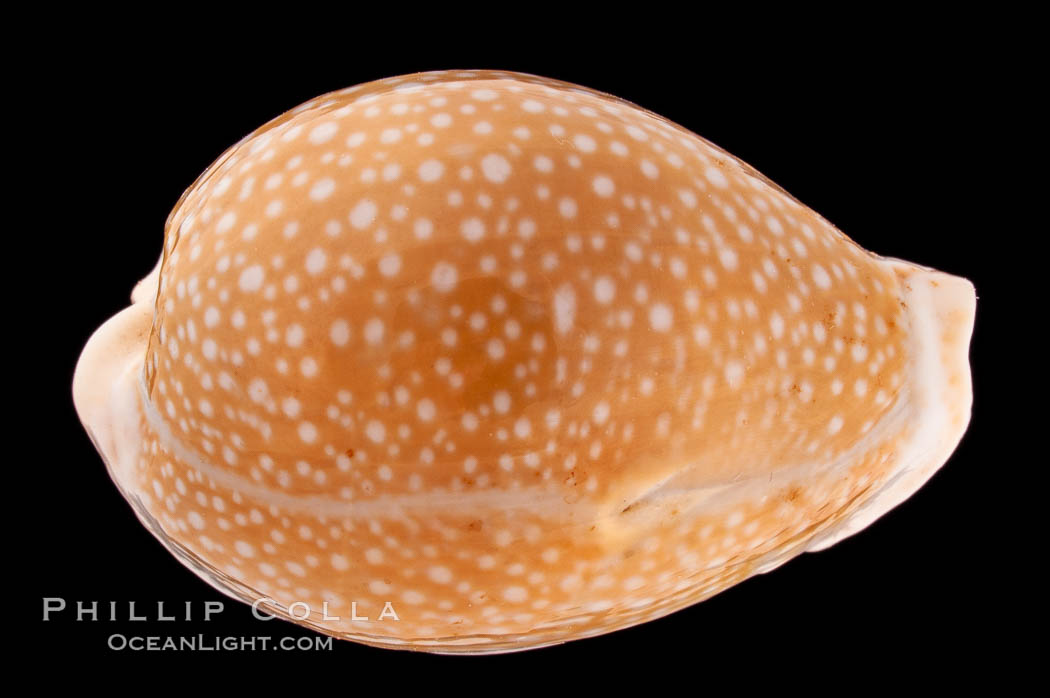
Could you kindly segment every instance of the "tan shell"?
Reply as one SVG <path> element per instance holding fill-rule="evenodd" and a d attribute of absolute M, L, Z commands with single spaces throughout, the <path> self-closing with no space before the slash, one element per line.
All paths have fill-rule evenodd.
<path fill-rule="evenodd" d="M 948 458 L 968 424 L 971 394 L 967 352 L 976 299 L 968 281 L 868 253 L 752 169 L 688 131 L 622 100 L 577 86 L 529 75 L 474 71 L 418 74 L 374 82 L 319 97 L 263 126 L 220 157 L 183 196 L 168 220 L 162 261 L 133 293 L 134 304 L 100 327 L 83 352 L 74 383 L 76 407 L 121 490 L 153 532 L 194 571 L 226 593 L 335 636 L 378 645 L 450 652 L 502 652 L 591 636 L 659 617 L 858 531 L 915 491 Z"/>

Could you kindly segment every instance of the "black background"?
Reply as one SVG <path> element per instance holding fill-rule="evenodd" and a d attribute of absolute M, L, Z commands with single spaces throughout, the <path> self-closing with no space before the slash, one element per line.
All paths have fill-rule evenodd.
<path fill-rule="evenodd" d="M 179 667 L 237 659 L 261 668 L 338 666 L 354 677 L 394 673 L 402 680 L 439 671 L 533 672 L 642 670 L 659 675 L 674 668 L 746 679 L 766 673 L 815 675 L 831 667 L 849 671 L 855 684 L 890 668 L 928 666 L 934 655 L 968 668 L 987 663 L 998 646 L 1010 572 L 998 564 L 997 501 L 1006 485 L 993 473 L 1003 465 L 995 341 L 1012 320 L 995 239 L 1004 232 L 987 180 L 1003 172 L 986 164 L 1000 146 L 990 137 L 1009 91 L 1000 78 L 1014 67 L 987 44 L 981 26 L 947 26 L 939 20 L 917 26 L 904 21 L 864 35 L 865 23 L 745 41 L 725 25 L 670 38 L 644 28 L 646 43 L 624 43 L 639 27 L 588 33 L 577 27 L 517 40 L 476 41 L 477 35 L 419 43 L 357 29 L 352 40 L 326 35 L 327 50 L 284 47 L 278 27 L 269 36 L 228 49 L 148 39 L 133 42 L 95 33 L 53 42 L 51 64 L 30 76 L 38 92 L 21 106 L 44 135 L 34 143 L 40 168 L 32 205 L 48 226 L 31 230 L 52 260 L 51 274 L 30 289 L 28 305 L 46 311 L 30 360 L 42 362 L 27 409 L 46 414 L 47 436 L 33 438 L 37 446 L 24 491 L 33 512 L 23 519 L 29 589 L 16 602 L 34 639 L 25 650 L 62 661 L 152 660 Z M 337 642 L 330 652 L 131 653 L 107 649 L 109 635 L 310 635 L 292 624 L 254 620 L 248 607 L 221 596 L 171 557 L 140 524 L 109 479 L 74 413 L 69 391 L 77 355 L 92 331 L 128 303 L 129 290 L 154 264 L 161 248 L 163 221 L 181 193 L 223 150 L 262 123 L 320 93 L 407 72 L 450 68 L 498 68 L 539 74 L 593 87 L 633 101 L 702 135 L 758 169 L 870 250 L 938 268 L 974 280 L 979 298 L 972 352 L 976 402 L 970 429 L 947 465 L 917 494 L 861 533 L 819 554 L 808 554 L 669 617 L 607 636 L 521 654 L 487 658 L 443 658 Z M 118 602 L 123 622 L 76 622 L 70 610 L 45 623 L 40 614 L 45 595 L 83 601 Z M 225 600 L 225 611 L 213 622 L 127 622 L 127 602 L 155 618 L 157 600 L 179 609 L 190 600 L 198 618 L 205 600 Z"/>

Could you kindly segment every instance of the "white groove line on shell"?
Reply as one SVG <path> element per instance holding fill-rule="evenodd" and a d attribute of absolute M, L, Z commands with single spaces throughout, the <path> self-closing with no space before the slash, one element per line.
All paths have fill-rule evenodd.
<path fill-rule="evenodd" d="M 159 440 L 179 458 L 222 486 L 293 512 L 311 514 L 320 517 L 338 517 L 399 518 L 412 513 L 470 511 L 497 510 L 518 510 L 541 516 L 564 518 L 566 513 L 576 514 L 574 523 L 592 524 L 606 520 L 615 520 L 621 509 L 614 501 L 612 510 L 601 511 L 595 506 L 582 507 L 580 502 L 567 509 L 563 494 L 532 487 L 511 492 L 494 490 L 464 494 L 425 494 L 386 496 L 371 500 L 351 502 L 314 495 L 296 496 L 282 493 L 254 483 L 244 477 L 213 466 L 175 436 L 149 399 L 144 374 L 139 372 L 137 381 L 140 400 L 145 417 Z M 772 480 L 762 476 L 748 479 L 710 484 L 704 488 L 688 490 L 664 488 L 687 469 L 682 469 L 634 498 L 631 504 L 653 496 L 691 495 L 702 503 L 714 489 L 726 494 L 724 504 L 728 507 L 757 488 L 771 489 L 825 474 L 854 462 L 882 438 L 882 434 L 900 428 L 912 417 L 906 388 L 902 390 L 896 403 L 865 436 L 837 458 L 815 471 L 812 464 L 799 464 L 782 468 Z M 904 460 L 914 457 L 914 442 L 921 434 L 913 438 L 899 459 Z M 734 496 L 728 496 L 727 486 L 732 486 Z"/>
<path fill-rule="evenodd" d="M 140 371 L 137 382 L 140 400 L 145 418 L 161 442 L 179 458 L 215 482 L 233 491 L 276 505 L 290 512 L 308 513 L 321 517 L 396 517 L 411 512 L 432 510 L 453 512 L 467 510 L 468 505 L 482 511 L 485 507 L 502 510 L 516 509 L 538 514 L 563 514 L 565 510 L 563 495 L 535 487 L 523 488 L 514 492 L 489 490 L 481 493 L 439 495 L 431 493 L 380 497 L 376 499 L 352 502 L 313 495 L 309 496 L 296 496 L 277 492 L 252 482 L 242 476 L 226 471 L 209 463 L 175 436 L 149 399 L 144 376 Z M 588 520 L 587 510 L 577 509 L 581 520 Z"/>

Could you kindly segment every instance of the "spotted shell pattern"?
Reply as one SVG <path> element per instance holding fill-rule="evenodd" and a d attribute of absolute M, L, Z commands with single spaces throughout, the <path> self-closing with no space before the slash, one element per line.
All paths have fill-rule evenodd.
<path fill-rule="evenodd" d="M 966 280 L 868 253 L 758 173 L 698 136 L 626 101 L 574 85 L 515 72 L 429 72 L 373 82 L 319 97 L 270 122 L 227 151 L 187 190 L 168 219 L 161 263 L 136 290 L 134 304 L 93 336 L 77 369 L 77 408 L 119 487 L 154 533 L 185 563 L 222 591 L 338 637 L 379 645 L 448 652 L 502 652 L 595 635 L 662 616 L 856 531 L 912 493 L 947 459 L 966 426 L 971 401 L 966 352 L 975 304 Z M 388 605 L 399 619 L 378 620 Z"/>

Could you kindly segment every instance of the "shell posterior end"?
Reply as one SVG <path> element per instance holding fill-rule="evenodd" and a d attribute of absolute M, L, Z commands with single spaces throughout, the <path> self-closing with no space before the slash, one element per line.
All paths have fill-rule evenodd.
<path fill-rule="evenodd" d="M 974 325 L 976 298 L 974 286 L 969 280 L 905 262 L 888 259 L 901 284 L 901 303 L 909 323 L 911 354 L 908 394 L 914 427 L 898 444 L 894 474 L 865 504 L 848 518 L 813 540 L 807 549 L 818 552 L 861 530 L 912 495 L 943 466 L 959 443 L 969 423 L 972 403 L 972 386 L 969 359 L 969 347 Z"/>

